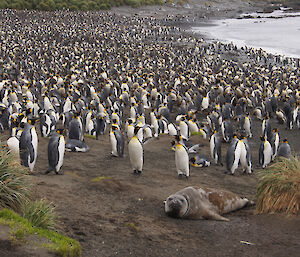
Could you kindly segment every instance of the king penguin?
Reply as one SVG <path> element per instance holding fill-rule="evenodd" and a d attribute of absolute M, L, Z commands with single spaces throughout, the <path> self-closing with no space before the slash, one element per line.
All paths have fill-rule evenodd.
<path fill-rule="evenodd" d="M 241 151 L 240 162 L 244 173 L 246 173 L 250 174 L 253 172 L 252 161 L 252 155 L 251 150 L 249 146 L 248 141 L 246 137 L 243 137 L 241 141 L 240 139 L 241 147 Z"/>
<path fill-rule="evenodd" d="M 187 122 L 184 116 L 180 121 L 179 123 L 179 127 L 180 133 L 183 139 L 188 140 L 189 140 L 190 134 L 190 130 Z"/>
<path fill-rule="evenodd" d="M 124 153 L 124 139 L 122 134 L 118 127 L 119 126 L 113 125 L 112 126 L 110 133 L 110 140 L 112 148 L 112 152 L 111 152 L 113 156 L 118 157 L 123 157 Z"/>
<path fill-rule="evenodd" d="M 140 129 L 140 127 L 135 127 L 134 130 L 134 135 L 129 142 L 128 147 L 129 155 L 131 164 L 133 169 L 133 173 L 136 174 L 140 174 L 142 173 L 143 163 L 143 147 L 142 142 L 138 140 L 137 134 Z"/>
<path fill-rule="evenodd" d="M 63 130 L 58 129 L 57 132 L 52 135 L 49 141 L 48 148 L 48 159 L 49 167 L 47 171 L 44 173 L 47 174 L 51 172 L 51 171 L 55 171 L 56 174 L 60 174 L 59 171 L 63 164 L 64 155 L 65 151 L 65 140 L 63 135 L 62 134 Z"/>
<path fill-rule="evenodd" d="M 51 131 L 51 121 L 52 123 L 50 116 L 48 114 L 44 113 L 42 114 L 41 115 L 40 124 L 40 128 L 42 137 L 48 137 Z"/>
<path fill-rule="evenodd" d="M 269 163 L 271 162 L 273 153 L 272 147 L 269 141 L 263 136 L 261 136 L 261 141 L 262 141 L 260 145 L 259 152 L 259 164 L 263 167 L 261 168 L 266 168 Z"/>
<path fill-rule="evenodd" d="M 79 117 L 76 117 L 71 120 L 69 124 L 69 139 L 76 139 L 82 141 L 83 141 L 83 135 L 84 137 L 82 126 L 82 124 Z"/>
<path fill-rule="evenodd" d="M 278 151 L 278 156 L 284 157 L 286 158 L 290 158 L 291 153 L 291 149 L 287 139 L 284 139 L 282 143 L 280 145 Z"/>
<path fill-rule="evenodd" d="M 189 159 L 188 150 L 186 146 L 184 144 L 181 136 L 177 135 L 178 136 L 175 136 L 176 145 L 175 152 L 175 163 L 178 175 L 178 178 L 182 178 L 183 176 L 186 178 L 190 177 L 189 176 Z"/>
<path fill-rule="evenodd" d="M 280 138 L 279 133 L 277 128 L 274 128 L 272 132 L 272 136 L 270 140 L 270 143 L 272 147 L 273 152 L 272 159 L 273 161 L 277 155 L 278 150 L 279 146 Z"/>
<path fill-rule="evenodd" d="M 33 121 L 29 119 L 28 121 L 29 122 L 24 125 L 24 129 L 20 137 L 19 144 L 20 156 L 21 164 L 25 166 L 25 167 L 29 167 L 30 171 L 32 172 L 34 168 L 37 157 L 38 143 L 38 139 L 37 134 L 35 128 L 31 123 L 33 123 Z"/>
<path fill-rule="evenodd" d="M 221 156 L 221 140 L 216 130 L 215 130 L 213 134 L 211 135 L 210 142 L 210 148 L 211 158 L 216 162 L 214 163 L 218 164 L 222 165 Z"/>
<path fill-rule="evenodd" d="M 233 128 L 231 123 L 229 119 L 224 119 L 222 123 L 221 124 L 221 130 L 223 138 L 225 142 L 230 142 L 231 139 L 233 135 Z"/>
<path fill-rule="evenodd" d="M 233 175 L 238 166 L 240 160 L 241 152 L 241 144 L 238 142 L 241 141 L 237 138 L 236 134 L 232 139 L 229 146 L 227 151 L 226 158 L 227 171 L 231 173 Z"/>

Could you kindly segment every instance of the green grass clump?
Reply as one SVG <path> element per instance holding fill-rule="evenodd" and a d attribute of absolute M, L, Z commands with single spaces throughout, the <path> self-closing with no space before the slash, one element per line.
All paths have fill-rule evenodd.
<path fill-rule="evenodd" d="M 299 214 L 300 206 L 300 162 L 299 158 L 294 157 L 289 159 L 281 158 L 267 169 L 259 172 L 260 178 L 258 183 L 256 197 L 257 195 L 256 213 L 265 213 L 284 212 L 288 214 Z"/>
<path fill-rule="evenodd" d="M 25 168 L 20 165 L 15 159 L 14 155 L 4 149 L 0 149 L 0 208 L 8 208 L 12 209 L 16 211 L 20 211 L 21 207 L 28 201 L 31 190 L 31 183 L 27 172 Z"/>
<path fill-rule="evenodd" d="M 96 136 L 88 134 L 89 133 L 85 133 L 84 136 L 88 138 L 95 139 L 96 139 Z"/>
<path fill-rule="evenodd" d="M 99 182 L 106 179 L 111 179 L 111 177 L 107 176 L 98 176 L 100 177 L 96 177 L 92 179 L 91 178 L 91 182 Z"/>
<path fill-rule="evenodd" d="M 130 223 L 126 223 L 126 226 L 132 229 L 136 232 L 139 232 L 140 230 L 140 229 L 135 223 L 131 222 Z"/>
<path fill-rule="evenodd" d="M 26 236 L 35 235 L 48 239 L 50 243 L 44 243 L 40 245 L 40 246 L 48 249 L 56 253 L 60 256 L 67 257 L 76 257 L 81 255 L 81 247 L 79 242 L 75 240 L 68 237 L 62 235 L 54 231 L 51 231 L 47 229 L 35 227 L 27 220 L 21 217 L 11 210 L 3 209 L 0 213 L 0 224 L 8 225 L 10 228 L 11 237 L 15 242 L 20 243 L 26 242 Z"/>
<path fill-rule="evenodd" d="M 33 202 L 28 202 L 23 208 L 23 217 L 26 219 L 34 226 L 42 228 L 50 229 L 54 230 L 56 225 L 57 225 L 57 216 L 54 211 L 55 208 L 52 203 L 42 199 L 43 200 L 37 200 Z"/>

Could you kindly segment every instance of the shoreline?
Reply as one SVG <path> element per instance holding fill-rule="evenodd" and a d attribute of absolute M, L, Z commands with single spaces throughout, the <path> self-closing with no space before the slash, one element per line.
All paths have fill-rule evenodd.
<path fill-rule="evenodd" d="M 283 7 L 284 8 L 294 8 L 288 11 L 300 11 L 297 1 L 293 0 L 283 4 L 279 1 L 274 4 L 267 2 L 238 0 L 233 2 L 228 0 L 213 1 L 207 5 L 207 2 L 202 0 L 198 1 L 192 0 L 189 4 L 182 7 L 166 5 L 164 6 L 146 6 L 138 8 L 124 7 L 114 7 L 109 11 L 118 15 L 130 16 L 132 15 L 142 17 L 152 17 L 162 22 L 163 25 L 179 27 L 182 30 L 181 33 L 193 35 L 193 36 L 203 40 L 207 43 L 212 43 L 220 41 L 224 44 L 231 44 L 232 40 L 221 40 L 211 36 L 205 32 L 196 32 L 191 28 L 200 27 L 204 27 L 219 26 L 212 23 L 222 20 L 239 18 L 241 14 L 254 13 L 260 14 L 265 13 L 270 13 Z M 300 59 L 298 57 L 282 53 L 277 54 L 270 50 L 270 47 L 262 47 L 252 46 L 245 44 L 246 47 L 264 51 L 268 54 L 275 56 L 282 56 L 287 58 Z M 188 9 L 187 6 L 191 6 Z"/>

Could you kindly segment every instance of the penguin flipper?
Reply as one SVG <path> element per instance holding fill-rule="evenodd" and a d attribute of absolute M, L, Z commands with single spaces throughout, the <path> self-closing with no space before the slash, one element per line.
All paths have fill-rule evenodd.
<path fill-rule="evenodd" d="M 28 154 L 29 154 L 27 149 L 20 149 L 20 156 L 21 164 L 26 167 L 29 167 L 28 160 Z"/>
<path fill-rule="evenodd" d="M 34 149 L 32 145 L 29 147 L 29 148 L 30 163 L 33 163 L 34 159 Z"/>
<path fill-rule="evenodd" d="M 121 133 L 115 133 L 115 134 L 117 141 L 117 151 L 119 156 L 122 157 L 123 157 L 124 153 L 124 139 Z"/>
<path fill-rule="evenodd" d="M 48 156 L 49 168 L 50 166 L 55 167 L 57 165 L 59 157 L 58 147 L 58 143 L 55 138 L 53 142 L 51 139 L 52 139 L 51 137 L 48 147 Z M 51 169 L 54 170 L 54 168 Z"/>

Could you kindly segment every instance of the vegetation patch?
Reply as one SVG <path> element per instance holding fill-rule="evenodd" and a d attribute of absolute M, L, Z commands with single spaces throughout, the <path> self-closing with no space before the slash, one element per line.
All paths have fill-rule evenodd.
<path fill-rule="evenodd" d="M 203 135 L 203 132 L 199 131 L 197 132 L 191 132 L 191 136 L 199 135 Z"/>
<path fill-rule="evenodd" d="M 96 139 L 96 136 L 85 133 L 84 136 L 88 138 L 95 139 Z"/>
<path fill-rule="evenodd" d="M 300 206 L 300 162 L 299 158 L 294 157 L 289 159 L 281 158 L 276 162 L 268 168 L 259 172 L 260 178 L 258 183 L 256 197 L 257 195 L 256 213 L 268 213 L 283 212 L 289 214 L 299 214 Z"/>
<path fill-rule="evenodd" d="M 132 222 L 128 223 L 126 223 L 126 226 L 130 228 L 136 232 L 139 232 L 140 230 L 140 229 L 137 225 Z"/>
<path fill-rule="evenodd" d="M 114 6 L 121 6 L 128 5 L 132 7 L 138 7 L 144 5 L 160 5 L 164 4 L 164 0 L 90 0 L 86 1 L 80 0 L 43 0 L 39 1 L 33 0 L 0 0 L 0 9 L 7 9 L 5 8 L 14 9 L 41 10 L 42 11 L 67 10 L 76 11 L 80 10 L 85 11 L 91 10 L 95 11 L 100 10 L 105 10 L 109 9 Z"/>
<path fill-rule="evenodd" d="M 11 210 L 5 209 L 0 211 L 0 224 L 7 225 L 10 227 L 11 238 L 13 242 L 22 244 L 22 243 L 26 242 L 26 238 L 32 235 L 37 235 L 43 238 L 48 239 L 49 243 L 42 243 L 40 247 L 46 248 L 56 253 L 60 256 L 67 257 L 75 257 L 81 255 L 81 247 L 78 241 L 62 235 L 54 231 L 50 231 L 50 230 L 33 226 L 29 221 L 21 217 L 17 214 Z"/>
<path fill-rule="evenodd" d="M 91 178 L 91 182 L 99 182 L 103 180 L 110 179 L 112 178 L 108 176 L 98 176 L 100 177 L 96 177 L 92 179 Z"/>
<path fill-rule="evenodd" d="M 41 199 L 43 200 L 37 200 L 33 202 L 28 202 L 23 208 L 23 217 L 29 221 L 32 225 L 37 227 L 54 230 L 57 223 L 57 216 L 54 211 L 55 208 L 52 202 L 48 202 L 48 201 Z"/>
<path fill-rule="evenodd" d="M 67 171 L 66 170 L 65 174 L 78 178 L 82 178 L 80 175 L 79 176 L 77 172 Z"/>
<path fill-rule="evenodd" d="M 21 208 L 27 201 L 28 203 L 31 190 L 31 184 L 27 170 L 16 161 L 14 155 L 9 152 L 5 149 L 1 149 L 0 152 L 0 208 L 8 208 L 12 209 L 19 212 Z"/>

